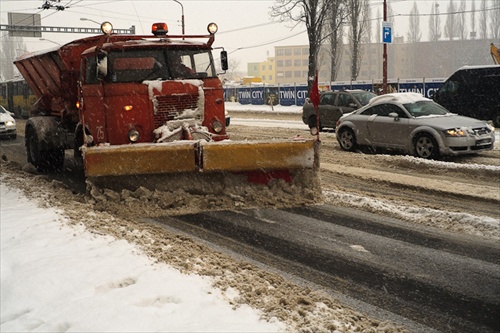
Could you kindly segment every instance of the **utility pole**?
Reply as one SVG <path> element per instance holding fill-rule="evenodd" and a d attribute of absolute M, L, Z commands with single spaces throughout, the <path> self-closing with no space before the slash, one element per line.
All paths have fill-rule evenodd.
<path fill-rule="evenodd" d="M 387 63 L 388 59 L 387 54 L 387 43 L 383 43 L 383 78 L 382 91 L 384 95 L 388 92 L 387 81 Z M 383 7 L 383 21 L 386 22 L 387 20 L 387 5 L 386 0 L 384 0 Z"/>

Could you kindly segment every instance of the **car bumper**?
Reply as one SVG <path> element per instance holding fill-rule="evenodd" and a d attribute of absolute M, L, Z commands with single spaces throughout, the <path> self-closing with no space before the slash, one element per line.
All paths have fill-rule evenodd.
<path fill-rule="evenodd" d="M 16 134 L 16 127 L 12 128 L 6 127 L 8 128 L 3 127 L 5 128 L 0 128 L 0 136 L 10 136 Z"/>
<path fill-rule="evenodd" d="M 446 137 L 444 140 L 444 147 L 441 147 L 441 153 L 447 155 L 451 155 L 474 154 L 483 151 L 492 150 L 494 146 L 495 139 L 494 135 L 483 135 L 485 136 L 463 137 Z"/>

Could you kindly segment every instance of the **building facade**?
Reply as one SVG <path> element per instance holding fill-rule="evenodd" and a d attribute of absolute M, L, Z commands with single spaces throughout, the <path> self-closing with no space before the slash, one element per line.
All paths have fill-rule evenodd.
<path fill-rule="evenodd" d="M 403 37 L 396 37 L 393 43 L 387 45 L 388 63 L 388 79 L 433 78 L 445 78 L 449 76 L 457 69 L 466 65 L 478 65 L 493 64 L 489 49 L 491 43 L 498 44 L 499 42 L 492 39 L 480 39 L 409 43 L 405 43 Z M 307 84 L 309 57 L 309 49 L 307 45 L 293 45 L 291 46 L 275 46 L 275 58 L 270 57 L 264 62 L 248 64 L 248 75 L 261 77 L 263 82 L 270 84 Z M 371 43 L 362 45 L 362 59 L 359 74 L 356 80 L 377 80 L 382 79 L 383 43 Z M 351 60 L 349 46 L 345 44 L 341 48 L 341 58 L 335 81 L 351 81 Z M 331 64 L 328 45 L 324 45 L 320 50 L 318 61 L 319 82 L 331 82 L 330 72 Z"/>

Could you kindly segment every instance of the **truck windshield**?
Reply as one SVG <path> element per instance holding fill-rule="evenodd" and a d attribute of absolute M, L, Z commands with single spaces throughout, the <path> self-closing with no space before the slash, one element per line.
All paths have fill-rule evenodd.
<path fill-rule="evenodd" d="M 108 64 L 107 81 L 114 82 L 141 82 L 147 80 L 197 79 L 216 76 L 212 55 L 209 50 L 175 50 L 155 49 L 153 50 L 128 50 L 121 52 L 110 52 L 108 55 Z"/>

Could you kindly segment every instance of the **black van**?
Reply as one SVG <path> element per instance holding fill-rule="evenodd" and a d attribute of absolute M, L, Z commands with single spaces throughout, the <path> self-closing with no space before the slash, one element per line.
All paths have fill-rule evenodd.
<path fill-rule="evenodd" d="M 440 104 L 450 111 L 450 112 L 483 120 L 492 120 L 495 127 L 500 127 L 500 65 L 490 65 L 486 66 L 465 66 L 459 69 L 452 75 L 447 80 L 444 84 L 433 96 L 434 101 Z"/>

